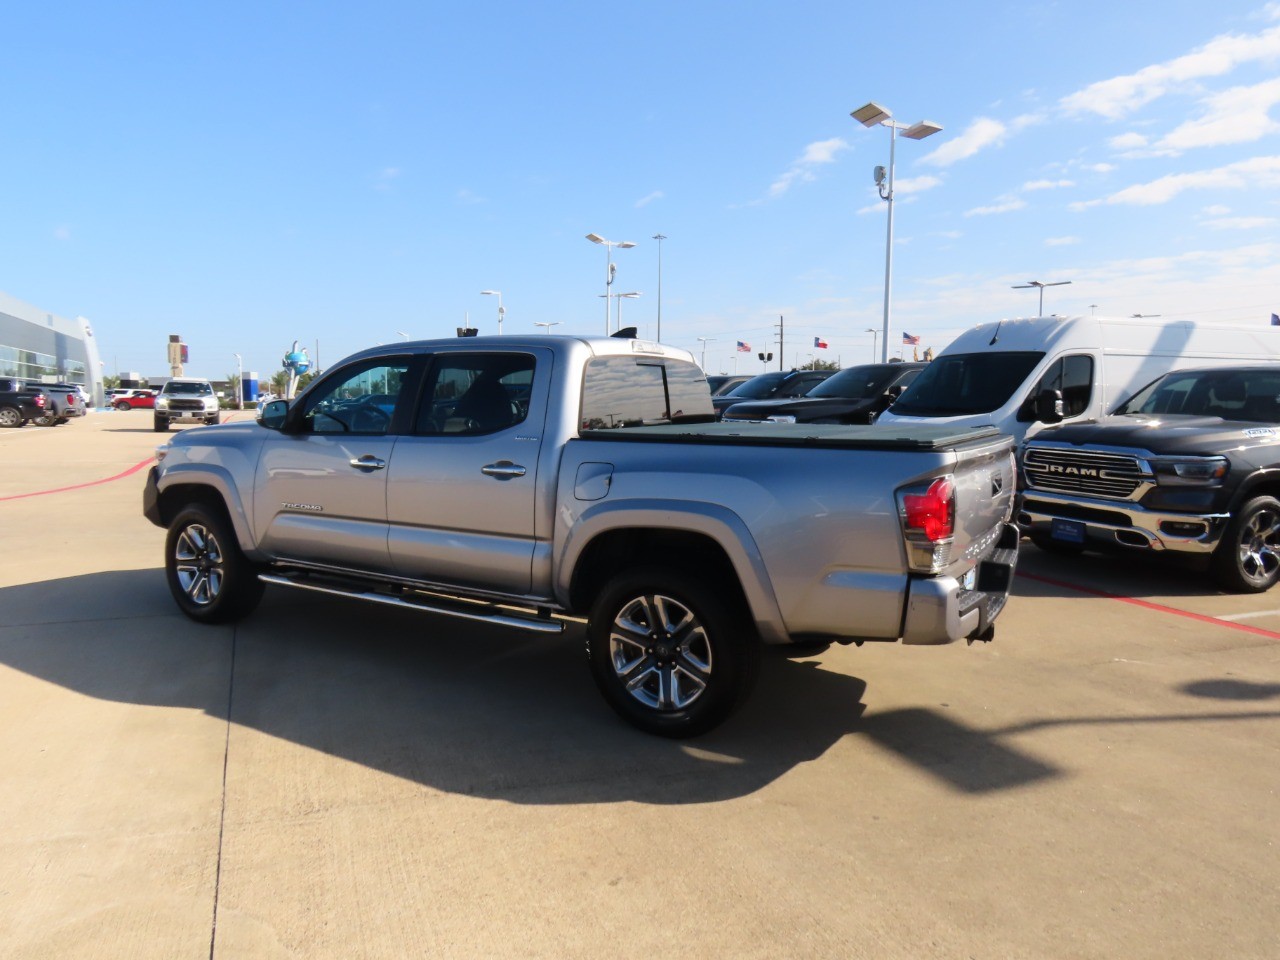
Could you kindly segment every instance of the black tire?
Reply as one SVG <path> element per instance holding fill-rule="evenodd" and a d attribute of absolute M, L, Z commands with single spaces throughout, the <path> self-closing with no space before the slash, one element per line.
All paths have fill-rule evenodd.
<path fill-rule="evenodd" d="M 19 408 L 12 406 L 4 406 L 0 408 L 0 428 L 19 428 L 25 425 L 25 421 Z"/>
<path fill-rule="evenodd" d="M 204 421 L 206 425 L 218 425 L 221 421 L 221 415 L 219 414 L 211 417 L 206 418 Z"/>
<path fill-rule="evenodd" d="M 744 611 L 733 611 L 721 597 L 729 591 L 717 591 L 693 575 L 654 566 L 620 574 L 606 585 L 593 606 L 587 629 L 587 655 L 595 682 L 613 709 L 628 722 L 649 733 L 672 738 L 692 737 L 709 731 L 727 719 L 746 698 L 754 684 L 760 661 L 760 642 Z"/>
<path fill-rule="evenodd" d="M 124 401 L 121 401 L 114 404 L 114 409 L 122 412 L 127 411 L 131 409 L 130 404 Z"/>
<path fill-rule="evenodd" d="M 1280 577 L 1280 500 L 1270 496 L 1258 496 L 1247 501 L 1229 522 L 1211 561 L 1211 571 L 1219 585 L 1226 591 L 1236 593 L 1260 593 L 1269 590 Z"/>
<path fill-rule="evenodd" d="M 40 427 L 52 427 L 56 425 L 57 418 L 54 415 L 46 414 L 32 420 L 31 422 Z"/>
<path fill-rule="evenodd" d="M 165 571 L 170 590 L 181 611 L 196 622 L 215 624 L 235 621 L 250 613 L 260 601 L 264 588 L 253 566 L 239 548 L 233 529 L 221 511 L 204 504 L 193 504 L 182 509 L 169 525 L 165 548 Z"/>
<path fill-rule="evenodd" d="M 1029 537 L 1033 544 L 1043 551 L 1047 553 L 1063 556 L 1073 556 L 1081 554 L 1084 549 L 1083 545 L 1057 540 L 1044 533 L 1030 533 Z"/>
<path fill-rule="evenodd" d="M 169 419 L 157 417 L 153 419 L 153 428 L 154 432 L 168 432 L 170 424 L 168 420 Z"/>

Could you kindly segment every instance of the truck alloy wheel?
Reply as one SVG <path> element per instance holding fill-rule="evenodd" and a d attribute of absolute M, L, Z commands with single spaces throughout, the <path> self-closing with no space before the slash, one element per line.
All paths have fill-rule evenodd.
<path fill-rule="evenodd" d="M 1229 523 L 1213 559 L 1213 571 L 1220 586 L 1229 592 L 1254 593 L 1267 591 L 1280 577 L 1280 501 L 1270 496 L 1258 496 L 1247 501 Z"/>
<path fill-rule="evenodd" d="M 620 575 L 607 585 L 595 603 L 588 627 L 587 652 L 595 681 L 612 707 L 627 721 L 646 731 L 667 737 L 686 737 L 705 732 L 726 719 L 749 692 L 759 664 L 759 641 L 720 601 L 716 593 L 691 576 L 675 576 L 669 571 L 654 569 Z"/>
<path fill-rule="evenodd" d="M 126 411 L 131 409 L 130 404 L 125 401 L 118 401 L 114 406 L 117 411 Z"/>
<path fill-rule="evenodd" d="M 250 563 L 240 550 L 232 529 L 218 511 L 204 504 L 194 504 L 183 509 L 170 524 L 166 544 L 166 576 L 171 592 L 180 608 L 189 617 L 200 622 L 219 623 L 238 619 L 252 610 L 261 598 L 263 587 Z"/>
<path fill-rule="evenodd" d="M 12 407 L 2 407 L 0 410 L 0 428 L 13 428 L 22 427 L 24 420 L 20 411 Z"/>

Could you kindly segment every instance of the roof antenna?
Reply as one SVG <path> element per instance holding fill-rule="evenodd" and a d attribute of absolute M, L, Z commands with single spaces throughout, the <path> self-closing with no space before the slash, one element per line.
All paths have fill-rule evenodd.
<path fill-rule="evenodd" d="M 993 334 L 993 336 L 989 342 L 989 346 L 993 345 L 997 342 L 999 335 L 1000 329 L 1003 322 L 1003 317 L 998 323 L 996 328 Z"/>

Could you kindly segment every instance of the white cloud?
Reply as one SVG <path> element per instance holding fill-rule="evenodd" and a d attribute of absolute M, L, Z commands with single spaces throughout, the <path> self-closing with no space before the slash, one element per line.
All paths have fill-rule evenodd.
<path fill-rule="evenodd" d="M 1115 165 L 1109 163 L 1102 162 L 1088 165 L 1084 169 L 1099 173 L 1109 173 L 1117 169 Z"/>
<path fill-rule="evenodd" d="M 980 117 L 972 122 L 966 130 L 954 139 L 944 143 L 935 150 L 921 158 L 920 162 L 937 166 L 948 166 L 963 159 L 967 159 L 987 147 L 1002 144 L 1010 129 L 1003 123 L 990 118 Z"/>
<path fill-rule="evenodd" d="M 943 181 L 937 177 L 928 175 L 911 178 L 895 178 L 894 187 L 895 199 L 898 194 L 907 194 L 918 193 L 940 185 Z"/>
<path fill-rule="evenodd" d="M 66 241 L 70 240 L 72 235 L 70 228 L 63 226 L 59 226 L 53 230 L 53 237 L 57 240 L 62 241 Z"/>
<path fill-rule="evenodd" d="M 401 168 L 391 167 L 385 167 L 376 173 L 374 188 L 378 190 L 389 190 L 397 179 L 401 176 L 402 172 Z"/>
<path fill-rule="evenodd" d="M 1242 230 L 1255 229 L 1270 226 L 1277 222 L 1273 217 L 1225 217 L 1208 219 L 1203 222 L 1212 229 L 1223 230 Z"/>
<path fill-rule="evenodd" d="M 1110 119 L 1119 119 L 1176 88 L 1199 79 L 1224 75 L 1244 63 L 1273 60 L 1280 57 L 1280 27 L 1273 27 L 1257 34 L 1247 35 L 1222 35 L 1188 54 L 1163 63 L 1146 67 L 1132 74 L 1118 76 L 1092 84 L 1062 99 L 1059 105 L 1069 114 L 1092 113 Z"/>
<path fill-rule="evenodd" d="M 1217 204 L 1206 207 L 1201 211 L 1207 216 L 1215 216 L 1219 217 L 1227 215 L 1231 212 L 1231 208 L 1224 205 Z"/>
<path fill-rule="evenodd" d="M 1046 238 L 1044 242 L 1046 246 L 1059 246 L 1072 245 L 1080 243 L 1080 238 L 1075 236 L 1056 237 Z"/>
<path fill-rule="evenodd" d="M 811 143 L 805 149 L 801 157 L 794 161 L 789 169 L 776 179 L 769 189 L 769 196 L 776 197 L 786 193 L 795 183 L 815 180 L 812 167 L 833 162 L 839 154 L 849 148 L 849 144 L 841 138 L 833 138 L 828 140 Z"/>
<path fill-rule="evenodd" d="M 1138 184 L 1123 189 L 1105 198 L 1071 205 L 1071 209 L 1077 210 L 1104 203 L 1110 205 L 1122 204 L 1147 206 L 1166 203 L 1184 191 L 1202 189 L 1238 189 L 1257 186 L 1268 187 L 1280 187 L 1280 156 L 1265 156 L 1207 170 L 1168 175 L 1145 184 Z"/>
<path fill-rule="evenodd" d="M 486 198 L 478 195 L 467 188 L 461 188 L 456 192 L 456 197 L 459 203 L 470 205 L 481 204 L 487 202 Z"/>
<path fill-rule="evenodd" d="M 1067 180 L 1053 180 L 1043 179 L 1028 182 L 1024 184 L 1021 189 L 1025 192 L 1071 187 L 1075 185 L 1073 181 Z"/>
<path fill-rule="evenodd" d="M 664 198 L 664 192 L 660 190 L 657 190 L 642 198 L 635 203 L 635 208 L 641 208 L 656 200 Z"/>
<path fill-rule="evenodd" d="M 997 199 L 996 204 L 974 208 L 965 212 L 964 216 L 981 216 L 997 214 L 1014 211 L 1026 206 L 1025 201 L 1017 197 L 1007 195 Z"/>
<path fill-rule="evenodd" d="M 1131 132 L 1109 138 L 1108 145 L 1111 149 L 1118 151 L 1126 151 L 1144 148 L 1149 142 L 1147 137 L 1135 132 Z"/>
<path fill-rule="evenodd" d="M 1280 101 L 1280 79 L 1273 80 L 1247 87 L 1234 87 L 1210 97 L 1204 101 L 1206 108 L 1203 117 L 1183 123 L 1161 139 L 1156 147 L 1177 151 L 1201 147 L 1253 142 L 1266 135 L 1280 131 L 1280 124 L 1270 118 L 1268 111 Z"/>

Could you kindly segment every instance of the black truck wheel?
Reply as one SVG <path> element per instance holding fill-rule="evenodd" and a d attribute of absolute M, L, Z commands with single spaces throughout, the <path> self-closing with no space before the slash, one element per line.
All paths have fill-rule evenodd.
<path fill-rule="evenodd" d="M 1280 500 L 1270 496 L 1258 496 L 1247 501 L 1229 523 L 1212 559 L 1211 569 L 1219 585 L 1228 592 L 1257 593 L 1270 589 L 1280 577 Z"/>
<path fill-rule="evenodd" d="M 252 565 L 240 550 L 233 530 L 220 511 L 203 504 L 193 504 L 181 510 L 169 526 L 165 550 L 166 576 L 170 590 L 180 609 L 191 619 L 204 623 L 223 623 L 237 620 L 252 611 L 261 599 L 264 587 Z"/>
<path fill-rule="evenodd" d="M 170 422 L 167 418 L 161 417 L 153 417 L 153 428 L 154 432 L 166 432 L 169 430 Z"/>
<path fill-rule="evenodd" d="M 745 699 L 754 683 L 760 661 L 760 642 L 743 611 L 732 611 L 715 591 L 696 576 L 660 568 L 644 568 L 619 575 L 607 584 L 594 604 L 587 629 L 587 654 L 594 679 L 608 703 L 627 721 L 646 732 L 674 739 L 702 734 L 724 721 Z"/>
<path fill-rule="evenodd" d="M 19 408 L 12 406 L 4 406 L 0 408 L 0 428 L 19 428 L 25 425 L 25 421 Z"/>

